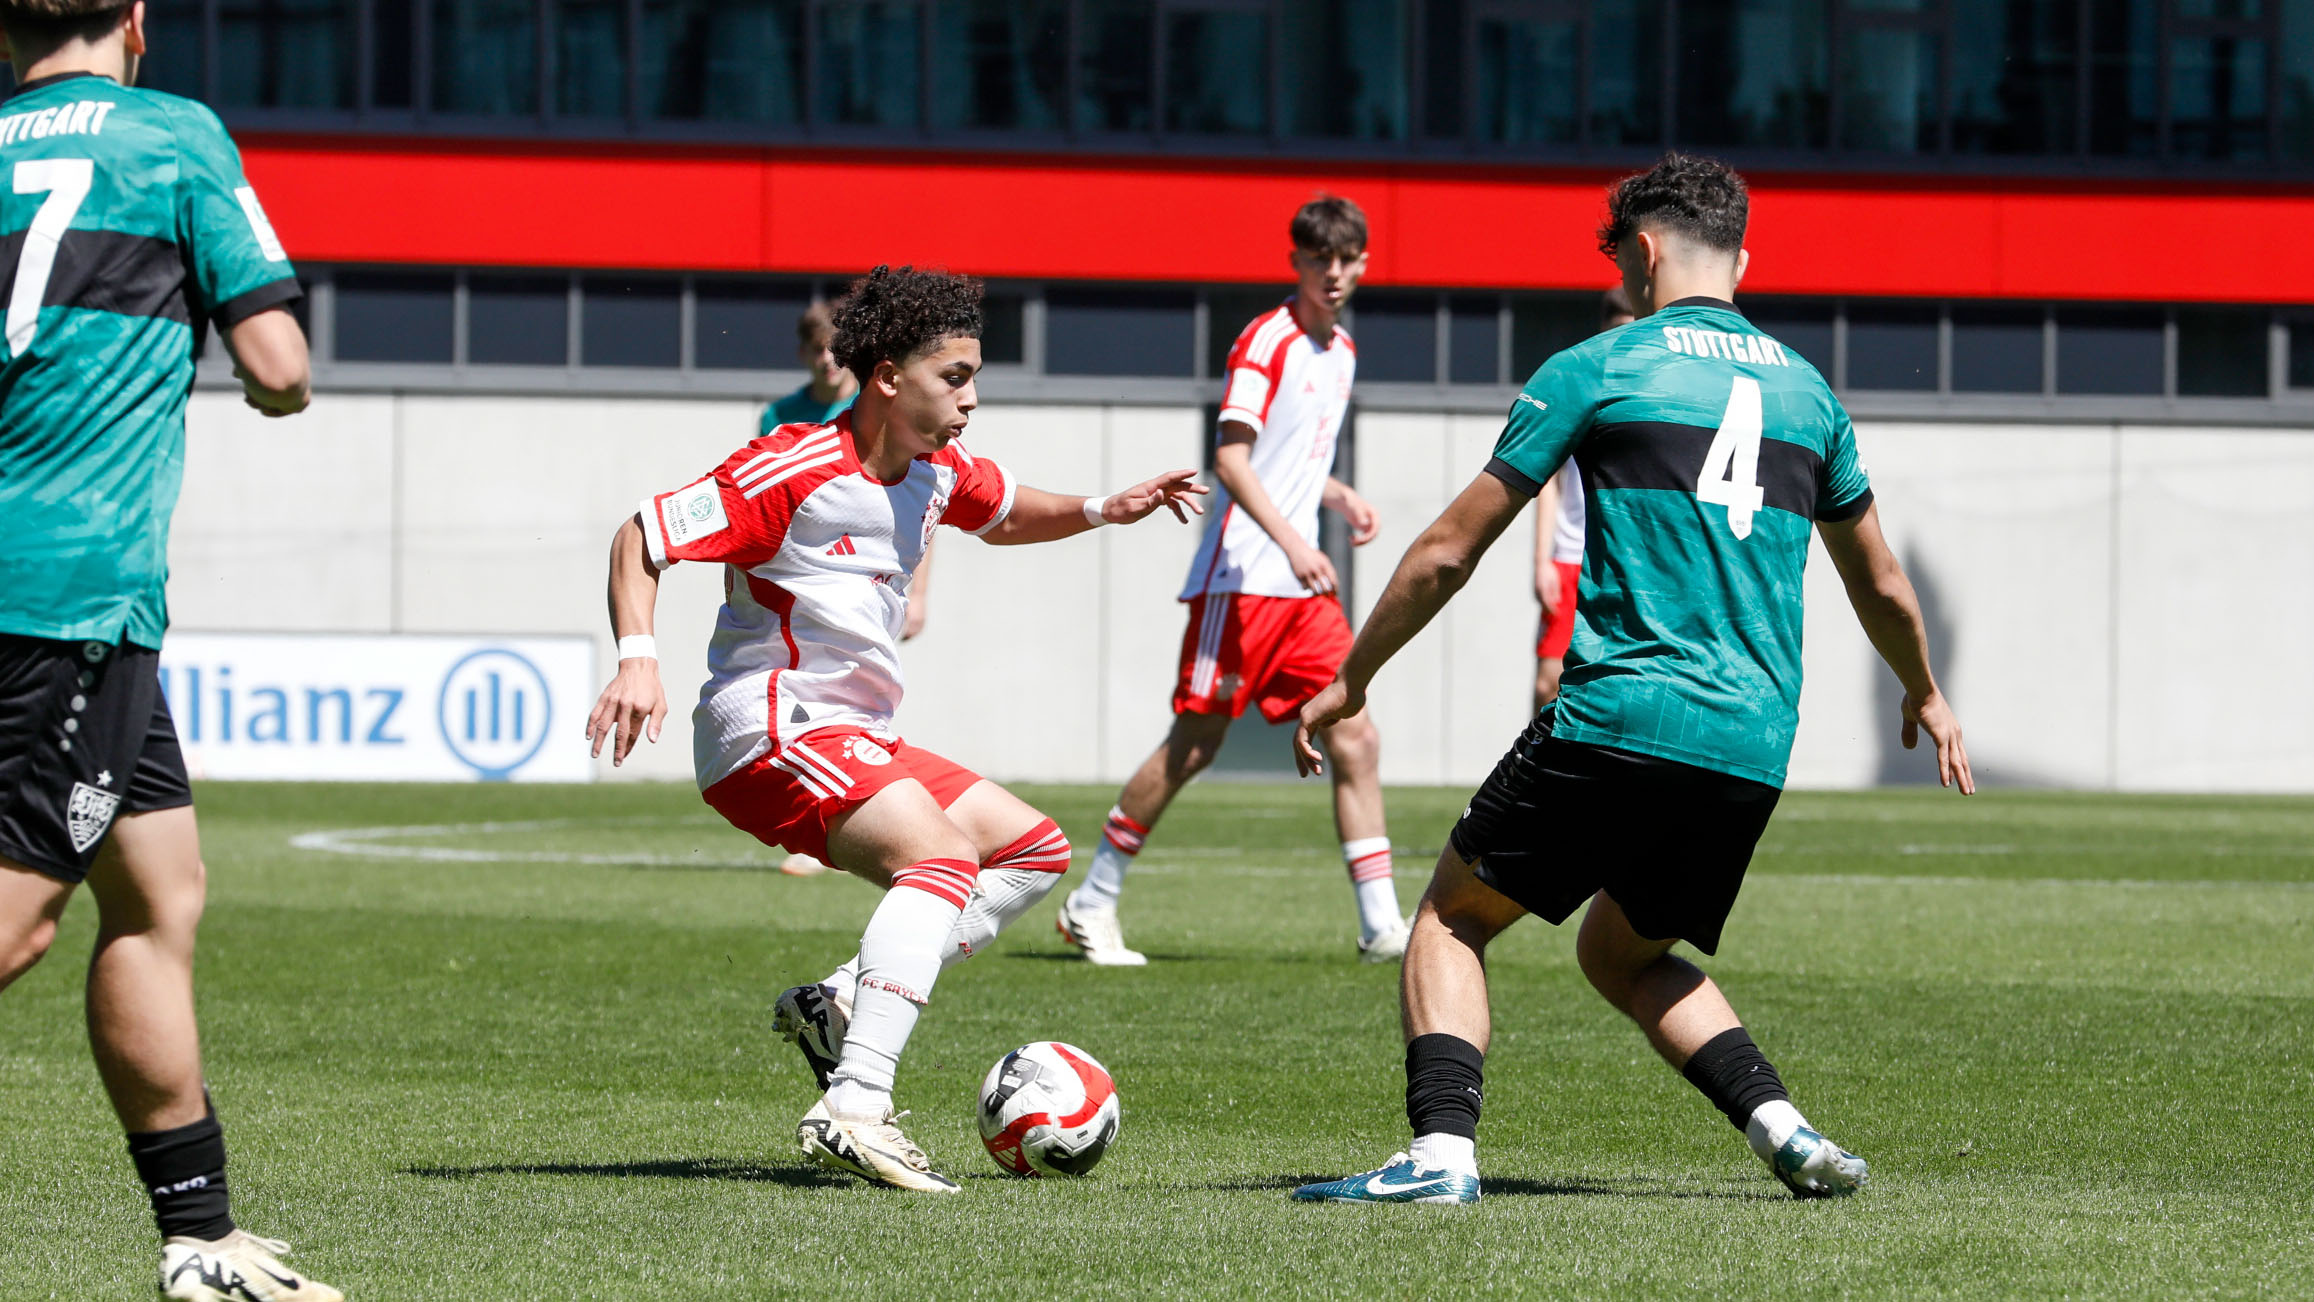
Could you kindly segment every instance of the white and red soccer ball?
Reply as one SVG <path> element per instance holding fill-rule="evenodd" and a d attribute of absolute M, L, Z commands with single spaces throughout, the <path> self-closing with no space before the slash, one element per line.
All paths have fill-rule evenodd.
<path fill-rule="evenodd" d="M 1004 1171 L 1024 1176 L 1081 1175 L 1091 1170 L 1115 1138 L 1121 1119 L 1120 1106 L 1110 1074 L 1085 1051 L 1064 1043 L 1047 1041 L 1030 1043 L 1005 1055 L 988 1073 L 978 1098 L 978 1119 L 985 1146 Z"/>

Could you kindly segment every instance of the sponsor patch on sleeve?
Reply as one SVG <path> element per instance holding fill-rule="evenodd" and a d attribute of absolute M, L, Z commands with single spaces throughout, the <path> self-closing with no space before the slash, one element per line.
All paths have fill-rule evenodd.
<path fill-rule="evenodd" d="M 666 496 L 660 502 L 660 515 L 665 535 L 671 548 L 680 548 L 724 530 L 728 525 L 719 487 L 711 476 Z"/>

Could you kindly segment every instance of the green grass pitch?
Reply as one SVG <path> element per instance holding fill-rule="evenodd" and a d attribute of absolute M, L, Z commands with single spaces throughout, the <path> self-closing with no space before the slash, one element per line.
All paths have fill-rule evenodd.
<path fill-rule="evenodd" d="M 899 1082 L 911 1130 L 966 1190 L 946 1200 L 877 1190 L 803 1165 L 792 1128 L 815 1094 L 798 1056 L 767 1030 L 772 998 L 848 955 L 875 896 L 850 878 L 789 879 L 682 788 L 228 786 L 199 791 L 212 884 L 199 973 L 208 1064 L 231 1144 L 237 1214 L 356 1298 L 1170 1296 L 2314 1296 L 2314 800 L 1920 793 L 1790 795 L 1770 829 L 1713 971 L 1818 1126 L 1873 1163 L 1870 1191 L 1844 1203 L 1791 1202 L 1722 1119 L 1582 984 L 1567 931 L 1523 922 L 1492 955 L 1496 1028 L 1480 1147 L 1487 1197 L 1474 1208 L 1305 1207 L 1286 1200 L 1291 1184 L 1373 1167 L 1405 1143 L 1393 969 L 1353 962 L 1352 911 L 1320 786 L 1201 784 L 1153 836 L 1128 893 L 1128 937 L 1154 958 L 1147 970 L 1097 970 L 1066 958 L 1044 909 L 940 983 Z M 94 914 L 82 896 L 52 956 L 0 999 L 0 1297 L 149 1296 L 156 1245 L 83 1041 L 78 988 Z M 970 1103 L 983 1072 L 1004 1050 L 1037 1037 L 1077 1042 L 1113 1069 L 1125 1107 L 1121 1140 L 1090 1179 L 1035 1182 L 1002 1177 L 979 1148 Z M 1391 792 L 1402 892 L 1410 906 L 1465 792 Z M 1110 789 L 1025 789 L 1089 850 Z"/>

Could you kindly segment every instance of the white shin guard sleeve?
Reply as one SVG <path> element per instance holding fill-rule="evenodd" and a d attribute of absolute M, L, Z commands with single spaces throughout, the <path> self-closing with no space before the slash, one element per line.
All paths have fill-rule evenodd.
<path fill-rule="evenodd" d="M 926 890 L 898 886 L 888 892 L 869 921 L 860 945 L 858 987 L 840 1061 L 831 1076 L 830 1107 L 845 1113 L 868 1113 L 888 1102 L 900 1056 L 938 976 L 942 956 L 960 913 L 959 905 Z"/>

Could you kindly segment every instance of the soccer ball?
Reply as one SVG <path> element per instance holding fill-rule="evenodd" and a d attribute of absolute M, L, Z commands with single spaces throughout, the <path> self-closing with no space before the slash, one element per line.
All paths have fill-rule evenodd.
<path fill-rule="evenodd" d="M 1110 1074 L 1085 1051 L 1064 1043 L 1046 1041 L 1027 1044 L 1003 1056 L 988 1073 L 978 1099 L 978 1119 L 985 1146 L 1001 1168 L 1018 1176 L 1082 1175 L 1094 1168 L 1116 1136 L 1121 1118 L 1120 1106 Z"/>

